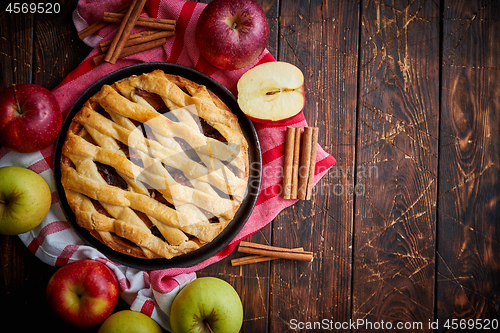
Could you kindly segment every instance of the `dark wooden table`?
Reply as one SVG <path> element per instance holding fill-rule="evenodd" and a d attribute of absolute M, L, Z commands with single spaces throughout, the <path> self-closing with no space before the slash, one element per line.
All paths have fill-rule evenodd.
<path fill-rule="evenodd" d="M 398 325 L 413 331 L 428 331 L 438 322 L 440 331 L 500 324 L 500 64 L 500 1 L 441 0 L 381 1 L 259 0 L 268 17 L 271 30 L 268 48 L 276 59 L 296 64 L 305 73 L 307 98 L 305 113 L 308 123 L 319 127 L 321 145 L 337 159 L 337 164 L 317 186 L 312 200 L 300 202 L 284 211 L 266 227 L 250 237 L 251 241 L 286 247 L 301 247 L 315 252 L 313 263 L 277 261 L 232 268 L 229 261 L 240 254 L 234 253 L 227 259 L 198 272 L 199 276 L 216 276 L 230 282 L 240 294 L 244 305 L 244 332 L 277 332 L 294 331 L 318 321 L 322 327 L 307 331 L 320 331 L 327 327 L 344 327 L 336 331 L 355 331 L 355 322 L 359 331 L 399 331 Z M 91 50 L 79 40 L 71 20 L 76 0 L 55 0 L 62 5 L 60 14 L 11 14 L 4 11 L 7 3 L 3 1 L 0 16 L 0 89 L 15 83 L 33 82 L 53 89 Z M 47 309 L 44 294 L 46 283 L 56 269 L 41 262 L 28 251 L 17 237 L 0 236 L 1 256 L 0 310 L 3 327 L 10 323 L 26 329 L 46 326 L 52 331 L 68 330 Z M 116 309 L 127 308 L 121 301 Z"/>

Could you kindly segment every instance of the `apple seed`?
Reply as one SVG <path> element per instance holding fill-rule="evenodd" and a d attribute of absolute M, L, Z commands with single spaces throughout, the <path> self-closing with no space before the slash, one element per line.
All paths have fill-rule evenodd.
<path fill-rule="evenodd" d="M 266 93 L 266 95 L 274 95 L 278 93 L 285 92 L 289 92 L 297 90 L 295 89 L 289 88 L 286 88 L 282 89 L 272 90 Z"/>

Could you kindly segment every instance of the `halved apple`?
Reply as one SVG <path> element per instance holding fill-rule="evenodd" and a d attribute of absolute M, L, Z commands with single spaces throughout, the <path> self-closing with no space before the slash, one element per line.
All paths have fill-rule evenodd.
<path fill-rule="evenodd" d="M 297 115 L 303 108 L 305 103 L 304 84 L 304 77 L 302 71 L 292 64 L 285 62 L 269 62 L 257 66 L 249 70 L 241 76 L 237 84 L 238 97 L 237 101 L 242 111 L 251 119 L 257 122 L 264 123 L 283 122 L 291 119 Z"/>

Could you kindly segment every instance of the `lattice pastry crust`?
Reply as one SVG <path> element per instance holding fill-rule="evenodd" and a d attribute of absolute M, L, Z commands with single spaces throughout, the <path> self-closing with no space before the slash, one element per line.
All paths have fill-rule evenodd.
<path fill-rule="evenodd" d="M 78 224 L 90 231 L 92 235 L 114 250 L 140 258 L 170 258 L 196 249 L 213 240 L 233 218 L 246 193 L 249 172 L 248 146 L 237 119 L 227 106 L 205 87 L 184 78 L 158 71 L 130 77 L 110 85 L 104 85 L 100 91 L 89 99 L 72 120 L 62 150 L 61 170 L 62 182 L 68 202 L 75 215 Z"/>

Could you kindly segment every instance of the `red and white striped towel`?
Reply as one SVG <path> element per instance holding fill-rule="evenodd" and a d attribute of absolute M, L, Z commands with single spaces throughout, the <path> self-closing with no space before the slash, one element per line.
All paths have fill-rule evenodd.
<path fill-rule="evenodd" d="M 55 182 L 52 170 L 54 145 L 33 154 L 22 154 L 11 151 L 4 147 L 0 151 L 0 166 L 16 165 L 28 168 L 38 173 L 47 181 L 52 192 L 52 204 L 50 212 L 40 226 L 29 232 L 19 236 L 28 249 L 46 263 L 55 266 L 60 266 L 72 261 L 91 258 L 106 263 L 116 274 L 120 283 L 121 297 L 130 304 L 132 310 L 140 311 L 150 316 L 166 329 L 170 329 L 168 317 L 171 302 L 181 287 L 186 283 L 196 278 L 196 271 L 228 256 L 235 248 L 239 242 L 260 229 L 273 220 L 280 211 L 296 202 L 296 200 L 285 200 L 280 197 L 281 187 L 281 170 L 283 161 L 286 126 L 267 126 L 255 124 L 261 145 L 262 155 L 262 181 L 259 195 L 253 212 L 244 227 L 232 242 L 218 254 L 193 267 L 150 271 L 143 271 L 113 263 L 92 247 L 87 246 L 74 232 L 66 221 L 55 191 Z M 74 102 L 90 85 L 103 76 L 119 68 L 142 62 L 167 62 L 180 64 L 193 68 L 210 76 L 224 85 L 236 95 L 236 82 L 244 72 L 258 64 L 275 60 L 266 49 L 252 65 L 236 71 L 224 71 L 211 66 L 201 57 L 194 41 L 194 32 L 197 20 L 205 4 L 179 0 L 149 0 L 141 16 L 173 19 L 177 21 L 176 34 L 163 46 L 121 59 L 114 66 L 106 63 L 96 67 L 91 59 L 99 53 L 98 47 L 94 49 L 83 62 L 62 81 L 53 91 L 62 111 L 66 115 Z M 103 11 L 113 11 L 127 1 L 123 0 L 107 0 L 103 1 L 81 0 L 73 14 L 73 20 L 78 31 L 102 17 Z M 335 165 L 335 159 L 327 153 L 318 145 L 314 182 L 318 182 L 331 166 Z M 110 25 L 84 40 L 88 45 L 95 47 L 100 41 L 111 39 L 117 26 Z M 303 116 L 302 114 L 287 125 L 302 127 L 307 125 Z"/>

